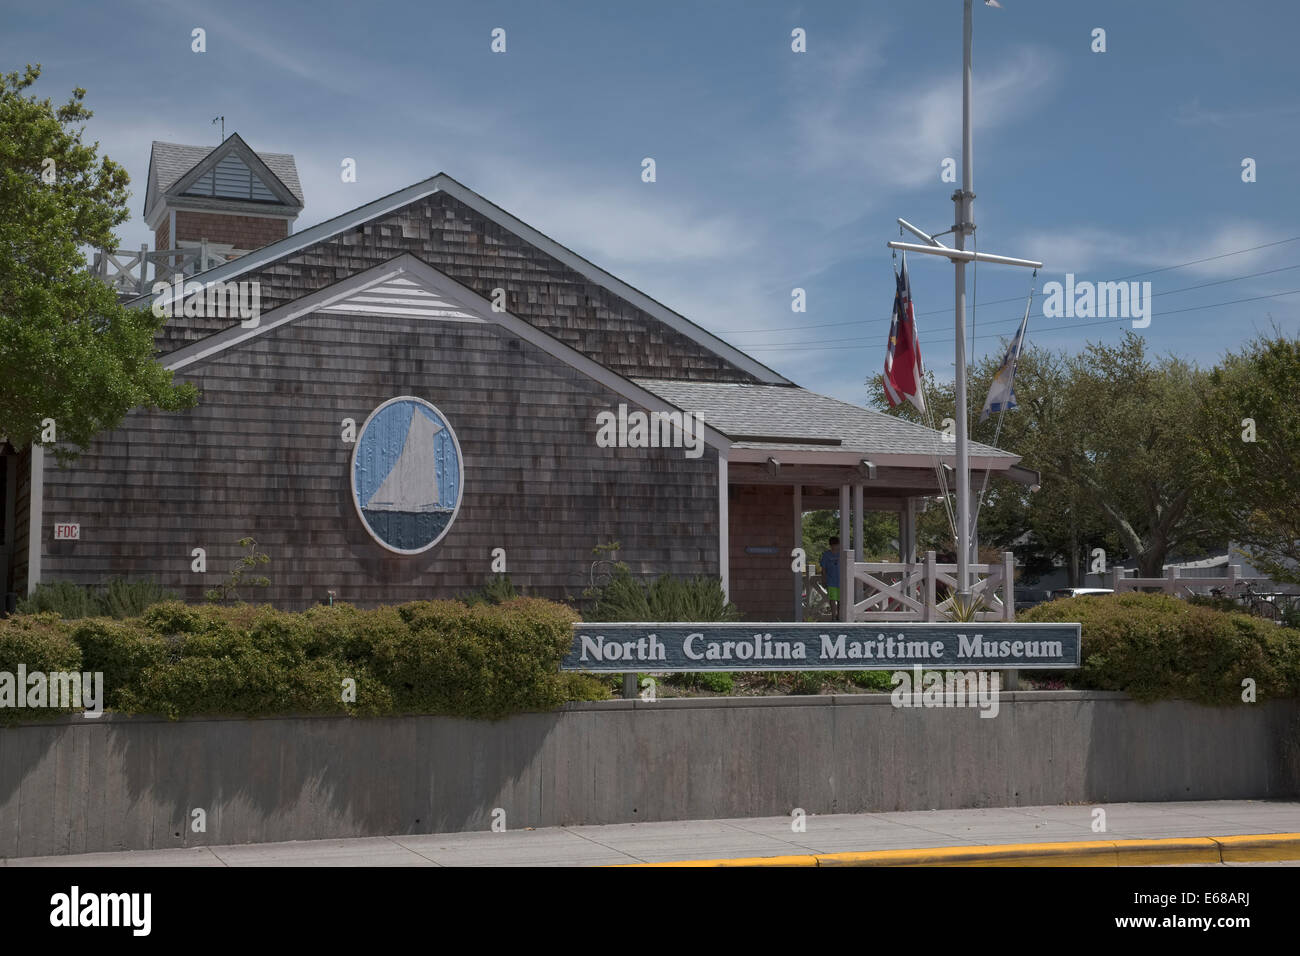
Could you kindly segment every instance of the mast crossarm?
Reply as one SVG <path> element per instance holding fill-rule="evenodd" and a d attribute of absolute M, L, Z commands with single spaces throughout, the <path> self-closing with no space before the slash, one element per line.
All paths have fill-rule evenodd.
<path fill-rule="evenodd" d="M 987 253 L 953 249 L 941 245 L 935 246 L 889 240 L 886 245 L 890 248 L 946 257 L 955 262 L 977 261 L 1039 269 L 1043 268 L 1043 263 L 1039 261 L 1009 257 Z"/>

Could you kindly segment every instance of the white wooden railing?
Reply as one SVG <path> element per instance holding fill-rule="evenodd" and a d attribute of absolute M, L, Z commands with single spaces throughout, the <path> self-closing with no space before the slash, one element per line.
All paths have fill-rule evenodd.
<path fill-rule="evenodd" d="M 935 552 L 929 551 L 921 562 L 855 562 L 852 550 L 843 552 L 841 596 L 839 619 L 844 622 L 865 621 L 910 621 L 933 622 L 954 619 L 953 595 L 957 590 L 957 565 L 937 562 Z M 973 619 L 984 621 L 1012 621 L 1014 617 L 1014 559 L 1011 552 L 1004 552 L 1001 563 L 974 563 L 969 566 L 974 579 L 970 595 L 982 605 Z"/>
<path fill-rule="evenodd" d="M 197 246 L 153 251 L 143 244 L 138 252 L 97 250 L 90 271 L 118 292 L 141 295 L 150 292 L 154 281 L 170 281 L 175 274 L 193 276 L 235 258 L 243 252 L 225 245 L 215 246 L 203 240 Z M 154 267 L 152 277 L 149 268 L 151 263 Z"/>

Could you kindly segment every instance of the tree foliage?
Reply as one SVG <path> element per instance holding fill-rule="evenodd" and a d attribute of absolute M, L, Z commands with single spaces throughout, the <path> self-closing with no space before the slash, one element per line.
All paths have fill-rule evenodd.
<path fill-rule="evenodd" d="M 116 248 L 113 228 L 127 220 L 128 176 L 122 167 L 98 153 L 99 143 L 82 143 L 82 125 L 92 114 L 83 104 L 85 90 L 78 88 L 62 107 L 27 93 L 40 75 L 40 65 L 0 76 L 0 432 L 17 448 L 50 438 L 46 420 L 53 419 L 59 456 L 73 455 L 69 445 L 84 449 L 98 432 L 117 427 L 131 409 L 144 406 L 175 410 L 193 406 L 197 395 L 192 385 L 174 385 L 171 373 L 154 360 L 154 335 L 163 322 L 148 309 L 128 310 L 119 305 L 114 291 L 87 270 L 82 247 Z"/>
<path fill-rule="evenodd" d="M 1219 492 L 1212 499 L 1217 519 L 1245 549 L 1253 564 L 1275 581 L 1300 582 L 1300 406 L 1300 341 L 1276 334 L 1256 339 L 1240 351 L 1226 356 L 1210 375 L 1210 386 L 1202 410 L 1204 425 L 1198 434 L 1196 469 L 1212 477 Z"/>
<path fill-rule="evenodd" d="M 1057 558 L 1065 561 L 1072 582 L 1079 581 L 1080 559 L 1099 546 L 1107 552 L 1108 565 L 1123 554 L 1136 561 L 1141 575 L 1158 577 L 1170 552 L 1195 553 L 1223 538 L 1222 529 L 1209 520 L 1208 502 L 1217 492 L 1205 473 L 1189 466 L 1188 456 L 1198 430 L 1198 415 L 1207 376 L 1174 356 L 1153 360 L 1146 355 L 1144 340 L 1129 331 L 1117 345 L 1092 343 L 1077 355 L 1030 347 L 1019 358 L 1015 385 L 1018 409 L 1004 415 L 998 432 L 996 415 L 978 423 L 978 409 L 1002 358 L 999 352 L 970 368 L 968 394 L 975 412 L 971 417 L 970 438 L 1019 454 L 1025 467 L 1041 472 L 1041 489 L 1037 493 L 1001 479 L 990 479 L 981 514 L 981 543 L 1015 548 L 1033 576 L 1046 572 Z M 928 394 L 934 422 L 953 415 L 956 406 L 952 384 L 936 387 L 931 377 Z M 907 405 L 892 411 L 916 422 L 921 417 Z M 887 409 L 879 382 L 874 382 L 874 403 Z M 977 492 L 984 484 L 984 474 L 976 471 L 971 485 Z"/>

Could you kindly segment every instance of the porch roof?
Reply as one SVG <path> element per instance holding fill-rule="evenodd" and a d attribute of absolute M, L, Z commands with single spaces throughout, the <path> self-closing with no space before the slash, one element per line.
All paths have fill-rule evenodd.
<path fill-rule="evenodd" d="M 702 414 L 705 423 L 732 439 L 734 451 L 795 453 L 801 461 L 840 464 L 864 457 L 883 463 L 934 467 L 935 458 L 952 460 L 956 446 L 940 432 L 872 409 L 853 405 L 794 386 L 638 379 L 635 383 L 685 411 Z M 1019 460 L 1019 456 L 979 442 L 969 443 L 972 467 L 1010 470 Z M 756 457 L 740 455 L 739 460 Z"/>

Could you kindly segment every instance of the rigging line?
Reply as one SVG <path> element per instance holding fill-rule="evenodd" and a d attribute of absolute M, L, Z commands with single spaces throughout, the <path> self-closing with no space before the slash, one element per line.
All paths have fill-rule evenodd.
<path fill-rule="evenodd" d="M 1021 338 L 1015 355 L 1013 359 L 1013 371 L 1012 380 L 1014 384 L 1014 372 L 1028 335 L 1028 329 L 1027 322 L 1030 315 L 1035 289 L 1035 282 L 1037 274 L 1036 268 L 1031 277 L 1031 285 L 1024 318 L 1024 334 Z M 978 527 L 978 518 L 984 502 L 991 471 L 991 464 L 986 470 L 974 517 L 975 527 Z M 1005 415 L 1009 409 L 1005 406 L 1000 410 L 992 443 L 993 448 L 997 448 Z"/>
<path fill-rule="evenodd" d="M 955 514 L 949 501 L 946 474 L 941 456 L 936 453 L 932 455 L 937 483 L 941 491 L 950 528 L 955 536 L 957 523 Z M 937 431 L 934 426 L 934 405 L 926 394 L 926 378 L 923 366 L 923 362 L 919 361 L 917 370 L 920 377 L 918 384 L 923 398 L 923 424 L 933 432 Z M 913 305 L 913 318 L 912 329 L 914 338 L 919 344 L 919 334 L 916 328 L 914 318 L 915 314 L 914 305 L 909 295 L 909 305 Z M 906 260 L 904 252 L 903 262 L 905 269 Z M 900 225 L 900 236 L 903 229 Z"/>

